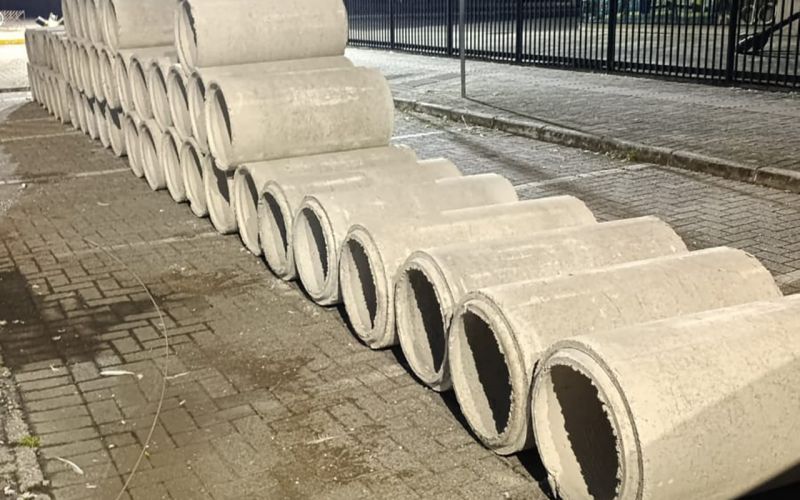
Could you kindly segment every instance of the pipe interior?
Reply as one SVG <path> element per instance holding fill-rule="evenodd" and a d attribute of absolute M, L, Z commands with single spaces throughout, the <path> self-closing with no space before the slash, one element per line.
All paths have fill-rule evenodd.
<path fill-rule="evenodd" d="M 198 154 L 194 146 L 187 144 L 182 152 L 181 159 L 181 167 L 184 179 L 184 184 L 189 198 L 194 204 L 199 201 L 201 196 L 204 198 L 203 175 L 201 159 Z"/>
<path fill-rule="evenodd" d="M 451 365 L 456 365 L 463 378 L 462 394 L 459 398 L 462 408 L 477 431 L 485 436 L 495 437 L 503 433 L 508 426 L 512 408 L 513 394 L 509 371 L 504 354 L 496 336 L 490 325 L 481 316 L 467 309 L 459 318 L 458 350 L 450 356 Z"/>
<path fill-rule="evenodd" d="M 229 152 L 231 148 L 231 142 L 232 138 L 229 112 L 222 91 L 219 87 L 212 86 L 211 93 L 211 112 L 208 118 L 210 122 L 208 124 L 209 130 L 209 143 L 213 143 L 215 147 L 214 150 L 219 157 L 227 161 L 230 157 Z"/>
<path fill-rule="evenodd" d="M 145 170 L 150 173 L 149 178 L 156 179 L 156 170 L 158 167 L 158 157 L 154 138 L 148 128 L 144 126 L 143 138 L 141 133 L 140 135 L 142 146 L 142 150 Z"/>
<path fill-rule="evenodd" d="M 295 261 L 303 284 L 310 291 L 321 291 L 327 278 L 329 270 L 328 253 L 328 246 L 320 220 L 313 210 L 306 208 L 300 212 L 295 228 Z"/>
<path fill-rule="evenodd" d="M 164 159 L 165 175 L 170 185 L 171 191 L 177 191 L 173 194 L 180 194 L 181 191 L 184 191 L 183 178 L 180 168 L 178 147 L 172 134 L 166 134 L 166 146 L 164 153 Z"/>
<path fill-rule="evenodd" d="M 226 213 L 231 210 L 229 184 L 226 172 L 218 168 L 212 163 L 209 170 L 211 171 L 212 179 L 207 179 L 205 184 L 206 188 L 205 192 L 208 210 L 212 215 L 212 220 L 217 220 L 221 221 L 226 219 Z"/>
<path fill-rule="evenodd" d="M 204 108 L 205 102 L 205 86 L 200 77 L 191 78 L 189 93 L 189 103 L 190 117 L 192 122 L 193 134 L 199 143 L 207 143 L 207 137 L 205 119 L 205 112 Z"/>
<path fill-rule="evenodd" d="M 237 219 L 241 236 L 248 246 L 253 245 L 258 246 L 259 234 L 258 209 L 258 204 L 259 196 L 254 182 L 252 176 L 248 175 L 243 175 L 243 183 L 239 186 L 240 190 L 235 197 L 237 208 Z"/>
<path fill-rule="evenodd" d="M 178 50 L 183 61 L 189 68 L 195 67 L 196 39 L 196 34 L 194 26 L 194 20 L 189 2 L 182 2 L 178 20 L 178 30 L 176 42 Z"/>
<path fill-rule="evenodd" d="M 106 38 L 108 45 L 115 49 L 118 47 L 117 16 L 115 6 L 113 1 L 107 1 L 104 6 L 103 13 L 103 25 Z"/>
<path fill-rule="evenodd" d="M 278 201 L 271 193 L 266 192 L 262 200 L 264 205 L 265 211 L 259 222 L 261 224 L 260 231 L 260 243 L 265 256 L 270 266 L 283 268 L 288 262 L 290 253 L 287 219 Z"/>
<path fill-rule="evenodd" d="M 446 329 L 438 294 L 435 287 L 422 270 L 412 268 L 407 270 L 398 290 L 398 301 L 403 302 L 403 307 L 397 310 L 397 320 L 404 330 L 410 334 L 413 340 L 409 342 L 416 365 L 433 374 L 438 373 L 442 368 L 444 362 L 446 349 Z"/>
<path fill-rule="evenodd" d="M 351 238 L 347 242 L 346 247 L 343 252 L 342 266 L 347 270 L 341 275 L 346 278 L 339 284 L 342 288 L 343 295 L 347 297 L 348 314 L 352 323 L 361 331 L 374 329 L 376 318 L 378 297 L 375 276 L 373 272 L 372 260 L 363 245 L 355 239 Z"/>
<path fill-rule="evenodd" d="M 134 104 L 142 119 L 148 117 L 150 109 L 150 96 L 146 79 L 143 67 L 139 61 L 133 61 L 132 66 L 132 89 L 134 96 Z"/>
<path fill-rule="evenodd" d="M 173 121 L 176 127 L 183 136 L 191 135 L 191 125 L 188 121 L 188 98 L 186 86 L 183 78 L 177 75 L 171 74 L 167 83 L 167 94 Z"/>
<path fill-rule="evenodd" d="M 159 66 L 155 66 L 153 73 L 156 78 L 151 78 L 152 86 L 150 90 L 152 99 L 153 112 L 158 116 L 162 127 L 168 127 L 171 123 L 170 116 L 169 100 L 167 96 L 166 82 L 164 78 L 162 70 Z"/>
<path fill-rule="evenodd" d="M 547 411 L 546 417 L 554 452 L 558 455 L 560 470 L 559 481 L 586 492 L 592 497 L 600 499 L 611 499 L 617 496 L 620 484 L 620 471 L 619 446 L 604 403 L 591 379 L 579 371 L 567 365 L 554 365 L 547 374 L 543 385 Z"/>
<path fill-rule="evenodd" d="M 127 67 L 123 57 L 119 54 L 116 59 L 116 66 L 117 88 L 121 103 L 130 111 L 132 107 L 131 104 L 130 87 Z"/>

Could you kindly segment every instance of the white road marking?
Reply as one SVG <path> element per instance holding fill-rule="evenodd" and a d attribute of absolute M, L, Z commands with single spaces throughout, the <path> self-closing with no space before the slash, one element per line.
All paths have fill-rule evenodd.
<path fill-rule="evenodd" d="M 112 169 L 97 171 L 74 173 L 70 173 L 62 175 L 57 175 L 43 176 L 38 178 L 28 179 L 0 180 L 0 186 L 7 185 L 35 184 L 45 181 L 50 181 L 62 179 L 68 179 L 94 177 L 99 176 L 115 174 L 125 172 L 130 172 L 130 168 L 120 168 L 116 169 Z"/>
<path fill-rule="evenodd" d="M 415 138 L 432 136 L 445 134 L 445 131 L 433 131 L 431 132 L 419 133 L 415 134 L 411 134 L 393 137 L 392 140 L 403 140 Z"/>
<path fill-rule="evenodd" d="M 515 189 L 519 191 L 528 188 L 533 188 L 584 179 L 602 177 L 615 174 L 642 170 L 659 167 L 657 165 L 649 164 L 640 164 L 621 167 L 573 175 L 516 185 Z"/>

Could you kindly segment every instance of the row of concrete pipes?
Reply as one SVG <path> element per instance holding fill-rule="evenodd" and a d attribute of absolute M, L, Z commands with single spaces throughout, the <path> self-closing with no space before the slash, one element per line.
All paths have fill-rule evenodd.
<path fill-rule="evenodd" d="M 129 161 L 133 173 L 210 220 L 222 234 L 238 232 L 245 246 L 283 280 L 299 280 L 312 300 L 325 307 L 343 303 L 355 335 L 373 350 L 400 346 L 415 376 L 434 391 L 454 390 L 467 424 L 486 447 L 505 455 L 536 447 L 546 468 L 553 493 L 562 498 L 726 498 L 786 484 L 800 477 L 800 297 L 783 297 L 770 274 L 754 257 L 732 248 L 691 251 L 668 225 L 653 217 L 599 223 L 581 200 L 565 196 L 521 202 L 509 181 L 495 174 L 465 176 L 447 159 L 420 160 L 411 149 L 390 145 L 394 120 L 391 92 L 379 71 L 355 67 L 344 55 L 348 22 L 342 0 L 64 0 L 65 29 L 36 29 L 26 33 L 33 96 L 58 118 L 82 130 Z"/>

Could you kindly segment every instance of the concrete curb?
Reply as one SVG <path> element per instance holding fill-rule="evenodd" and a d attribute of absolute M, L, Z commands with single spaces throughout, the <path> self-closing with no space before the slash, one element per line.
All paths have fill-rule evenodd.
<path fill-rule="evenodd" d="M 688 151 L 676 150 L 593 134 L 541 122 L 518 120 L 467 110 L 459 110 L 445 106 L 400 98 L 394 98 L 397 110 L 418 112 L 455 121 L 494 129 L 525 137 L 566 146 L 622 156 L 639 162 L 656 164 L 675 167 L 792 192 L 800 193 L 800 172 L 774 167 L 757 167 Z"/>

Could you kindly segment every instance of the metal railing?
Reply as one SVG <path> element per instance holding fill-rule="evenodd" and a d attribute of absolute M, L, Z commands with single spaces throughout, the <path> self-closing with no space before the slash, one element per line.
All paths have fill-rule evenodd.
<path fill-rule="evenodd" d="M 682 78 L 714 83 L 741 83 L 800 89 L 800 0 L 465 0 L 466 52 L 470 58 L 518 63 Z M 349 12 L 351 45 L 451 56 L 458 53 L 458 0 L 344 0 Z"/>

